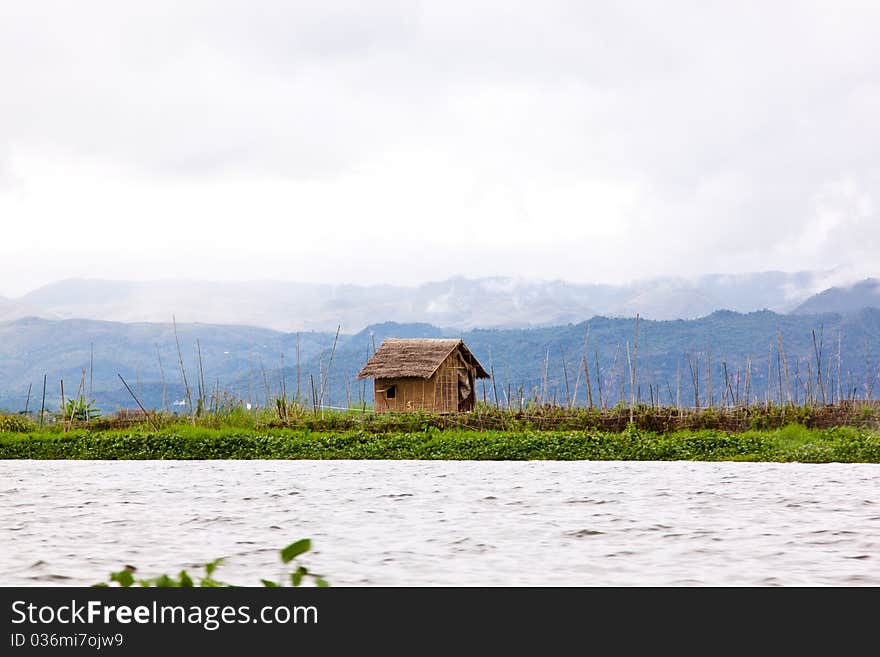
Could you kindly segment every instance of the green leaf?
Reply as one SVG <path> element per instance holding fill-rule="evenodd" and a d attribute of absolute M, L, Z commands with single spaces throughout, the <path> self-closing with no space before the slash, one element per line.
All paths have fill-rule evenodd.
<path fill-rule="evenodd" d="M 318 577 L 315 580 L 316 587 L 325 588 L 330 586 L 329 581 L 328 583 L 325 579 Z"/>
<path fill-rule="evenodd" d="M 108 584 L 106 583 L 97 583 L 90 586 L 93 588 L 103 588 L 108 587 Z"/>
<path fill-rule="evenodd" d="M 219 565 L 224 562 L 225 558 L 221 557 L 206 564 L 205 565 L 206 572 L 209 578 L 211 576 Z"/>
<path fill-rule="evenodd" d="M 281 558 L 284 563 L 287 563 L 303 553 L 308 552 L 311 548 L 311 540 L 306 538 L 297 541 L 289 545 L 281 550 Z"/>
<path fill-rule="evenodd" d="M 156 587 L 169 588 L 178 587 L 178 583 L 176 582 L 166 574 L 164 574 L 154 579 L 154 584 Z"/>
<path fill-rule="evenodd" d="M 110 579 L 112 581 L 118 582 L 121 587 L 130 587 L 134 582 L 134 577 L 130 570 L 123 570 L 111 574 Z"/>
<path fill-rule="evenodd" d="M 261 579 L 260 581 L 261 581 L 264 586 L 264 587 L 268 587 L 272 588 L 281 586 L 279 584 L 273 581 L 265 579 Z"/>
<path fill-rule="evenodd" d="M 303 578 L 307 571 L 304 567 L 299 567 L 296 571 L 291 574 L 291 581 L 293 586 L 296 587 L 300 586 Z"/>
<path fill-rule="evenodd" d="M 179 574 L 179 583 L 181 587 L 185 587 L 189 588 L 194 586 L 193 580 L 191 578 L 185 570 L 181 570 Z"/>

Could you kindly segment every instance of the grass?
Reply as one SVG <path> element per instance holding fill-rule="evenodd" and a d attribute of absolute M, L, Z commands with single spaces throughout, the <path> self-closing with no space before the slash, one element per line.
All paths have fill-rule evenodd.
<path fill-rule="evenodd" d="M 40 425 L 37 415 L 0 415 L 0 431 L 30 432 L 39 428 L 63 432 L 73 429 L 103 430 L 128 428 L 147 423 L 159 431 L 185 423 L 204 428 L 258 431 L 281 428 L 317 431 L 363 431 L 369 433 L 414 432 L 426 429 L 500 430 L 514 432 L 541 430 L 566 430 L 622 432 L 632 423 L 641 430 L 660 433 L 709 429 L 730 432 L 742 432 L 754 429 L 771 430 L 794 424 L 800 424 L 812 429 L 846 426 L 880 429 L 880 401 L 850 401 L 819 406 L 770 403 L 750 406 L 714 407 L 700 409 L 636 405 L 631 412 L 624 403 L 607 409 L 528 404 L 521 409 L 507 409 L 481 403 L 471 413 L 443 414 L 420 412 L 374 414 L 371 409 L 313 411 L 298 404 L 278 401 L 277 408 L 246 409 L 239 404 L 221 407 L 189 417 L 165 412 L 151 412 L 148 423 L 141 411 L 129 411 L 85 421 L 72 419 L 69 415 L 47 414 Z"/>
<path fill-rule="evenodd" d="M 652 460 L 848 462 L 880 462 L 880 431 L 855 427 L 813 429 L 796 424 L 769 430 L 754 429 L 738 433 L 714 429 L 656 432 L 629 427 L 622 431 L 513 429 L 509 430 L 440 429 L 423 423 L 418 430 L 370 432 L 363 430 L 314 431 L 308 428 L 268 427 L 264 428 L 212 427 L 177 424 L 155 429 L 146 424 L 124 429 L 59 431 L 55 430 L 0 432 L 0 459 L 86 459 L 109 460 L 170 459 L 383 459 L 502 460 Z"/>

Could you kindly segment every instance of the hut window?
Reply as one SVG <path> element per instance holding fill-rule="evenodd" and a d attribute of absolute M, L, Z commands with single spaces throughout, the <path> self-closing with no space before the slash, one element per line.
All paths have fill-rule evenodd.
<path fill-rule="evenodd" d="M 390 385 L 386 390 L 386 398 L 389 399 L 395 399 L 396 397 L 396 385 Z"/>

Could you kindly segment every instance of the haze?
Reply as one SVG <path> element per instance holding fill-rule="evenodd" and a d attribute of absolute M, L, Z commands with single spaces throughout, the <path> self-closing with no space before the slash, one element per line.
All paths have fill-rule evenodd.
<path fill-rule="evenodd" d="M 0 10 L 0 295 L 15 296 L 60 278 L 266 280 L 409 285 L 456 276 L 510 276 L 615 283 L 653 276 L 849 267 L 870 275 L 880 239 L 877 204 L 880 98 L 880 5 L 872 2 L 609 3 L 341 2 L 155 2 L 5 2 Z"/>

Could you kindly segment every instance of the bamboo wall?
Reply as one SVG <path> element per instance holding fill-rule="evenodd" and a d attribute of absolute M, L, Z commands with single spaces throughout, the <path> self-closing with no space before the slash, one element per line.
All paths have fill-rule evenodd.
<path fill-rule="evenodd" d="M 396 379 L 376 379 L 374 387 L 375 392 L 374 405 L 376 412 L 385 412 L 389 411 L 408 412 L 421 410 L 432 411 L 438 410 L 433 407 L 433 383 L 431 379 L 411 378 L 400 378 Z M 392 385 L 396 385 L 396 396 L 393 400 L 386 397 L 386 389 Z"/>
<path fill-rule="evenodd" d="M 458 413 L 458 372 L 468 368 L 456 350 L 441 365 L 430 379 L 412 378 L 384 379 L 376 379 L 374 386 L 374 407 L 377 412 L 395 411 L 400 412 L 425 411 L 441 413 Z M 390 385 L 396 385 L 396 395 L 394 399 L 387 399 L 386 390 Z"/>

